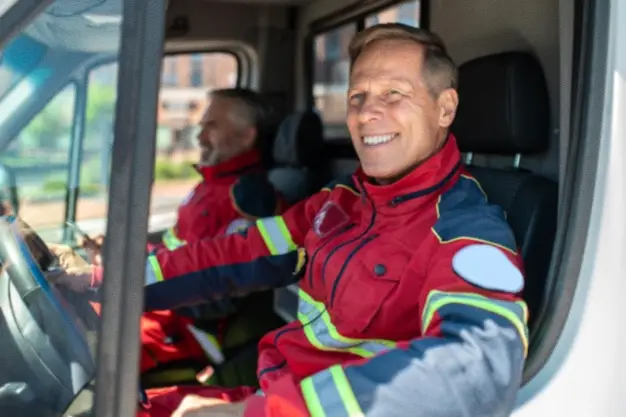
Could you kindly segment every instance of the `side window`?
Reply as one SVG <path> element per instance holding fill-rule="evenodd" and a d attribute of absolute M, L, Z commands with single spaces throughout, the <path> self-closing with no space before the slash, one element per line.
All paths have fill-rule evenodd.
<path fill-rule="evenodd" d="M 234 54 L 223 52 L 207 52 L 203 53 L 176 54 L 165 57 L 162 66 L 162 79 L 158 105 L 157 134 L 155 172 L 151 203 L 151 214 L 153 225 L 160 230 L 159 224 L 172 224 L 178 207 L 200 179 L 193 166 L 199 159 L 200 153 L 196 141 L 196 136 L 199 131 L 198 125 L 208 104 L 208 92 L 215 89 L 235 87 L 239 70 L 238 61 Z"/>
<path fill-rule="evenodd" d="M 0 155 L 0 162 L 14 172 L 20 201 L 20 216 L 49 241 L 60 241 L 60 232 L 64 224 L 66 205 L 66 195 L 68 187 L 68 175 L 70 160 L 70 149 L 76 97 L 76 88 L 74 84 L 69 84 L 54 97 L 28 124 Z"/>
<path fill-rule="evenodd" d="M 397 22 L 412 26 L 419 27 L 420 25 L 420 0 L 412 0 L 395 5 L 374 14 L 367 16 L 365 20 L 365 27 L 367 27 L 382 23 L 390 23 Z"/>
<path fill-rule="evenodd" d="M 117 62 L 107 64 L 96 67 L 90 71 L 88 76 L 84 139 L 80 167 L 80 191 L 76 209 L 76 220 L 82 222 L 97 219 L 107 219 L 108 193 L 111 155 L 114 131 L 114 122 L 117 93 L 117 80 L 118 66 Z M 95 233 L 104 233 L 105 229 L 104 221 L 88 228 Z"/>
<path fill-rule="evenodd" d="M 356 32 L 356 24 L 351 23 L 318 35 L 314 39 L 313 95 L 315 103 L 315 108 L 319 111 L 325 126 L 325 137 L 330 140 L 337 138 L 344 138 L 348 136 L 345 120 L 347 108 L 346 92 L 348 87 L 349 73 L 349 67 L 348 44 Z"/>
<path fill-rule="evenodd" d="M 199 159 L 199 150 L 194 139 L 198 131 L 197 126 L 207 105 L 207 92 L 219 88 L 233 87 L 237 84 L 238 62 L 234 54 L 212 52 L 208 53 L 177 54 L 163 59 L 161 88 L 157 113 L 156 162 L 151 204 L 152 225 L 158 229 L 167 227 L 174 221 L 177 208 L 199 179 L 193 165 Z M 116 99 L 118 63 L 112 63 L 92 69 L 89 75 L 85 130 L 80 176 L 80 197 L 78 201 L 76 216 L 78 221 L 88 225 L 87 229 L 96 233 L 104 232 L 107 213 L 108 194 Z"/>

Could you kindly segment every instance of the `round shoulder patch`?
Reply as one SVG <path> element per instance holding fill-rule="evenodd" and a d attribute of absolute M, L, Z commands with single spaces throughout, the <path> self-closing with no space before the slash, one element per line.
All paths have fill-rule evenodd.
<path fill-rule="evenodd" d="M 471 284 L 484 289 L 512 293 L 518 293 L 524 288 L 524 278 L 522 273 L 518 267 L 512 263 L 508 257 L 499 249 L 493 246 L 484 244 L 475 244 L 460 249 L 454 256 L 452 262 L 453 270 L 463 279 Z"/>
<path fill-rule="evenodd" d="M 247 219 L 243 218 L 239 218 L 230 223 L 226 231 L 226 235 L 230 235 L 232 234 L 245 232 L 248 228 L 253 222 Z"/>

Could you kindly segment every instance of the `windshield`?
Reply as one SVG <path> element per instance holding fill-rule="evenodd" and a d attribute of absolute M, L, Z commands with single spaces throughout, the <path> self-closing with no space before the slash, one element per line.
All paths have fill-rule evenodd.
<path fill-rule="evenodd" d="M 79 185 L 74 169 L 82 158 L 91 163 L 99 163 L 93 168 L 81 166 L 79 170 L 91 170 L 96 178 L 108 178 L 108 162 L 99 157 L 101 149 L 109 149 L 112 139 L 114 111 L 117 95 L 116 82 L 123 0 L 56 0 L 11 39 L 3 39 L 0 48 L 0 191 L 11 194 L 0 198 L 20 202 L 19 214 L 37 231 L 42 240 L 29 228 L 18 227 L 6 217 L 0 219 L 0 394 L 0 415 L 58 416 L 64 413 L 79 415 L 91 411 L 92 379 L 94 375 L 93 353 L 97 336 L 98 291 L 73 291 L 49 284 L 54 281 L 56 258 L 51 258 L 47 246 L 62 239 L 56 234 L 46 234 L 43 228 L 52 223 L 63 224 L 62 219 L 73 217 L 64 203 Z M 9 24 L 7 10 L 16 0 L 0 0 L 0 26 Z M 74 262 L 90 269 L 89 263 L 77 257 Z M 74 148 L 80 142 L 88 154 L 83 155 Z M 90 72 L 95 67 L 102 69 L 97 74 Z"/>
<path fill-rule="evenodd" d="M 8 171 L 15 180 L 14 187 L 16 191 L 10 198 L 19 202 L 20 214 L 47 240 L 71 243 L 74 237 L 65 226 L 65 219 L 92 218 L 99 220 L 93 224 L 80 224 L 86 231 L 101 233 L 105 226 L 107 192 L 116 97 L 117 67 L 123 0 L 55 0 L 20 33 L 5 41 L 0 53 L 0 171 Z M 81 197 L 77 206 L 67 206 L 65 201 L 76 201 L 79 188 Z M 78 154 L 74 146 L 82 142 L 83 151 Z M 0 16 L 0 25 L 4 25 L 9 15 Z M 0 0 L 0 10 L 7 10 L 4 0 Z M 0 189 L 7 189 L 7 184 L 0 184 Z"/>

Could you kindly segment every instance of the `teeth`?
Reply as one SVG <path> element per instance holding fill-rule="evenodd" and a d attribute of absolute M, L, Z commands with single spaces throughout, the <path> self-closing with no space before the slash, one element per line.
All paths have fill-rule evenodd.
<path fill-rule="evenodd" d="M 364 135 L 363 140 L 366 145 L 376 145 L 388 142 L 392 140 L 396 135 L 394 134 L 389 134 L 391 135 L 373 136 L 365 136 Z"/>

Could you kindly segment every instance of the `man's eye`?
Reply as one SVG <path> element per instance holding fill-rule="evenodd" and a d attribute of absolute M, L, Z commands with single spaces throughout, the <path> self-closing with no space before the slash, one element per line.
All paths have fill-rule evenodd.
<path fill-rule="evenodd" d="M 349 100 L 350 104 L 357 105 L 361 103 L 363 99 L 363 94 L 359 93 L 358 94 L 354 94 L 349 97 Z"/>
<path fill-rule="evenodd" d="M 395 96 L 394 97 L 402 94 L 397 90 L 392 89 L 387 93 L 391 96 Z"/>

